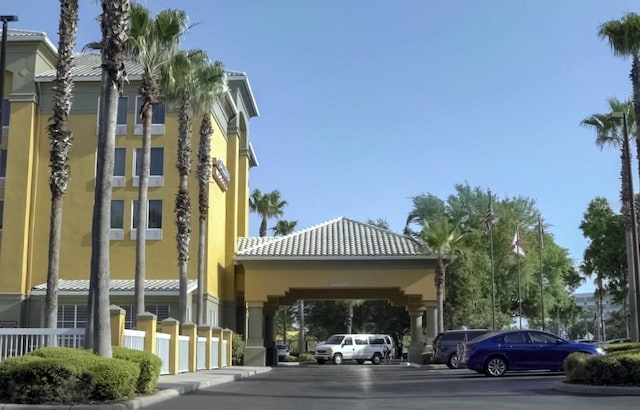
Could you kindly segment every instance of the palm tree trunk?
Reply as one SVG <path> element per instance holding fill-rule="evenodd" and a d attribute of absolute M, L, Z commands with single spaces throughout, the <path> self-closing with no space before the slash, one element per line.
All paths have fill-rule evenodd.
<path fill-rule="evenodd" d="M 347 322 L 347 332 L 345 333 L 351 334 L 353 329 L 354 304 L 352 299 L 348 301 Z"/>
<path fill-rule="evenodd" d="M 262 217 L 261 224 L 259 230 L 259 236 L 261 237 L 265 237 L 267 233 L 267 219 L 266 215 L 263 215 Z"/>
<path fill-rule="evenodd" d="M 621 192 L 622 212 L 625 223 L 625 238 L 627 258 L 628 274 L 628 302 L 631 307 L 630 312 L 631 331 L 633 340 L 638 340 L 638 334 L 639 330 L 637 324 L 637 319 L 638 311 L 634 308 L 636 305 L 636 294 L 635 290 L 636 284 L 636 270 L 633 245 L 633 240 L 631 206 L 632 194 L 628 188 L 630 186 L 629 181 L 631 177 L 627 167 L 630 153 L 628 150 L 628 144 L 621 144 L 621 159 L 622 163 L 621 172 Z"/>
<path fill-rule="evenodd" d="M 305 324 L 304 307 L 305 305 L 304 300 L 300 300 L 299 303 L 299 353 L 306 353 L 305 332 Z"/>
<path fill-rule="evenodd" d="M 133 319 L 135 323 L 137 315 L 144 313 L 145 309 L 145 295 L 146 263 L 146 239 L 148 207 L 148 193 L 150 166 L 151 137 L 153 105 L 158 103 L 158 90 L 157 81 L 151 76 L 145 75 L 143 79 L 143 84 L 140 92 L 143 96 L 143 108 L 141 112 L 143 124 L 142 147 L 141 146 L 142 154 L 139 179 L 138 204 L 137 212 L 135 216 L 136 220 L 136 254 L 135 277 L 135 304 L 134 308 L 135 316 Z"/>
<path fill-rule="evenodd" d="M 205 113 L 202 120 L 200 130 L 200 139 L 198 155 L 198 160 L 199 200 L 199 226 L 198 249 L 198 279 L 196 323 L 200 325 L 204 324 L 204 285 L 206 254 L 206 224 L 208 208 L 208 184 L 211 177 L 212 170 L 210 154 L 211 146 L 211 137 L 213 133 L 210 113 Z"/>
<path fill-rule="evenodd" d="M 179 271 L 179 301 L 180 311 L 179 315 L 181 325 L 187 322 L 187 287 L 189 251 L 189 247 L 191 231 L 191 207 L 188 186 L 188 178 L 191 167 L 191 154 L 192 108 L 190 102 L 187 100 L 182 103 L 179 115 L 179 131 L 177 157 L 176 165 L 180 175 L 179 191 L 176 197 L 175 208 L 177 232 L 176 239 L 178 255 Z"/>
<path fill-rule="evenodd" d="M 53 110 L 52 123 L 49 127 L 49 131 L 51 143 L 50 162 L 51 173 L 49 182 L 52 195 L 51 208 L 48 261 L 47 284 L 45 303 L 45 327 L 50 328 L 57 328 L 59 267 L 64 196 L 67 188 L 69 177 L 69 155 L 72 143 L 72 133 L 70 129 L 68 120 L 72 103 L 73 79 L 71 75 L 71 70 L 73 62 L 73 54 L 76 42 L 78 18 L 78 0 L 60 0 L 60 9 L 58 58 L 56 64 L 55 94 L 53 104 Z M 54 344 L 54 340 L 48 340 L 49 345 Z"/>
<path fill-rule="evenodd" d="M 627 237 L 627 249 L 628 261 L 633 262 L 629 265 L 629 278 L 628 282 L 629 288 L 629 300 L 631 315 L 630 319 L 632 324 L 633 334 L 633 341 L 638 341 L 640 338 L 639 308 L 640 304 L 638 297 L 637 287 L 640 286 L 638 275 L 639 266 L 635 266 L 633 255 L 637 255 L 640 250 L 633 249 L 633 245 L 629 246 L 629 237 Z M 630 77 L 632 83 L 633 99 L 633 104 L 636 117 L 636 121 L 640 121 L 640 60 L 637 54 L 633 56 Z M 630 213 L 630 201 L 635 201 L 634 192 L 629 192 L 626 214 Z M 640 145 L 636 142 L 637 151 L 640 156 Z M 629 223 L 625 223 L 631 230 L 631 225 L 630 220 L 625 218 Z M 627 153 L 629 161 L 631 153 L 629 149 Z M 638 232 L 635 232 L 636 238 L 638 237 Z M 630 173 L 627 178 L 632 178 Z M 639 164 L 639 175 L 640 173 L 640 162 Z M 632 217 L 629 214 L 626 218 Z M 625 203 L 623 199 L 623 208 Z M 636 219 L 639 216 L 635 215 Z M 632 255 L 629 261 L 630 254 Z"/>
<path fill-rule="evenodd" d="M 436 268 L 435 276 L 434 278 L 436 290 L 437 310 L 437 325 L 436 334 L 444 331 L 444 316 L 443 312 L 444 308 L 444 277 L 445 267 L 443 262 L 441 258 L 439 258 Z"/>
<path fill-rule="evenodd" d="M 102 81 L 97 158 L 97 166 L 92 228 L 91 280 L 88 302 L 89 315 L 85 343 L 85 347 L 92 347 L 94 352 L 103 357 L 112 357 L 109 300 L 110 263 L 109 258 L 111 196 L 118 100 L 125 74 L 123 58 L 129 17 L 129 0 L 101 0 L 103 12 L 101 17 L 102 43 Z"/>

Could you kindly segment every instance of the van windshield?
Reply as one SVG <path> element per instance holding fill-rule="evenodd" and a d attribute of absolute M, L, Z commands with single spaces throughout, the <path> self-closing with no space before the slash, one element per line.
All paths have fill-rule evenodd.
<path fill-rule="evenodd" d="M 329 344 L 341 344 L 342 340 L 343 342 L 344 336 L 342 335 L 333 335 L 329 337 L 329 339 L 324 343 Z"/>

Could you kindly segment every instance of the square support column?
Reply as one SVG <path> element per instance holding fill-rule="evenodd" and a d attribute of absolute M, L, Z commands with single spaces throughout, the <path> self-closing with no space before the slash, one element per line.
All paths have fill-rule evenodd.
<path fill-rule="evenodd" d="M 115 305 L 110 305 L 110 315 L 111 337 L 111 342 L 112 346 L 124 346 L 125 313 L 126 314 L 125 310 Z"/>
<path fill-rule="evenodd" d="M 136 326 L 137 330 L 145 331 L 144 346 L 144 352 L 156 354 L 156 343 L 157 323 L 157 319 L 155 315 L 149 312 L 144 313 L 136 316 Z"/>
<path fill-rule="evenodd" d="M 244 365 L 265 367 L 265 358 L 266 350 L 264 346 L 264 324 L 263 305 L 261 302 L 251 303 L 248 302 L 247 323 L 247 333 L 246 345 L 244 355 Z"/>
<path fill-rule="evenodd" d="M 189 372 L 195 372 L 197 367 L 196 365 L 197 359 L 197 326 L 193 323 L 184 323 L 182 326 L 182 336 L 189 336 L 189 355 L 188 353 L 189 360 L 188 364 Z"/>

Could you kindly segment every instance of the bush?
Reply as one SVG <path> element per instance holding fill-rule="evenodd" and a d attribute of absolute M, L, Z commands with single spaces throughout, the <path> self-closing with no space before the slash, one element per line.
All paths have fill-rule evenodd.
<path fill-rule="evenodd" d="M 603 345 L 604 350 L 609 354 L 614 353 L 633 351 L 640 351 L 640 343 L 621 343 L 617 344 Z"/>
<path fill-rule="evenodd" d="M 12 384 L 13 380 L 11 372 L 15 369 L 15 367 L 25 362 L 32 362 L 36 360 L 41 360 L 41 358 L 33 356 L 28 356 L 20 356 L 8 358 L 1 362 L 0 363 L 0 401 L 8 401 L 13 389 Z"/>
<path fill-rule="evenodd" d="M 237 333 L 233 333 L 232 338 L 232 365 L 242 365 L 244 356 L 245 344 L 242 335 Z"/>
<path fill-rule="evenodd" d="M 136 386 L 140 375 L 140 369 L 138 364 L 126 360 L 102 358 L 97 357 L 93 362 L 87 366 L 91 374 L 93 383 L 92 399 L 101 401 L 110 400 L 120 400 L 128 398 L 134 395 L 136 390 Z"/>
<path fill-rule="evenodd" d="M 113 357 L 117 359 L 121 359 L 138 364 L 139 370 L 140 370 L 138 379 L 136 385 L 136 393 L 147 394 L 151 393 L 155 390 L 161 371 L 162 361 L 158 356 L 154 354 L 122 347 L 113 347 Z"/>
<path fill-rule="evenodd" d="M 300 363 L 315 362 L 315 358 L 313 354 L 307 353 L 300 353 L 298 357 L 298 360 Z"/>
<path fill-rule="evenodd" d="M 55 358 L 42 358 L 34 356 L 32 358 L 9 364 L 6 375 L 9 379 L 8 383 L 2 387 L 8 390 L 6 397 L 8 401 L 20 404 L 55 404 L 85 402 L 89 400 L 93 389 L 93 378 L 83 369 L 81 364 L 72 361 Z"/>
<path fill-rule="evenodd" d="M 571 354 L 565 358 L 563 365 L 565 372 L 567 378 L 569 382 L 576 383 L 583 383 L 586 381 L 585 366 L 587 361 L 590 357 L 589 355 L 582 353 L 577 352 Z"/>
<path fill-rule="evenodd" d="M 65 347 L 45 347 L 34 350 L 27 354 L 29 356 L 35 356 L 43 358 L 55 358 L 69 360 L 74 360 L 80 356 L 89 357 L 93 357 L 97 356 L 89 349 L 84 349 Z"/>

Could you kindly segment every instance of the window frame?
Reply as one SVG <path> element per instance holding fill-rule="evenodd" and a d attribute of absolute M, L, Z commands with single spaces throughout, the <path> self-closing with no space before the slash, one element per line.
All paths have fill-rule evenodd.
<path fill-rule="evenodd" d="M 160 187 L 164 186 L 164 147 L 150 147 L 150 172 L 148 184 L 149 187 Z M 142 155 L 142 148 L 136 148 L 134 152 L 133 159 L 133 186 L 138 187 L 140 183 L 140 179 L 139 174 L 137 163 L 138 163 L 138 157 Z M 159 174 L 151 174 L 153 168 L 154 162 L 154 157 L 153 153 L 158 151 L 160 149 L 162 153 L 160 157 L 161 159 L 160 169 L 161 173 Z"/>
<path fill-rule="evenodd" d="M 159 99 L 159 103 L 153 108 L 159 107 L 163 107 L 162 114 L 162 122 L 154 122 L 154 120 L 160 121 L 155 116 L 156 112 L 152 113 L 152 118 L 151 135 L 161 135 L 165 134 L 166 114 L 166 101 L 163 95 Z M 137 95 L 136 100 L 136 114 L 135 118 L 134 135 L 143 135 L 143 128 L 142 119 L 139 114 L 141 105 L 142 97 Z"/>
<path fill-rule="evenodd" d="M 159 199 L 148 199 L 147 202 L 147 213 L 145 222 L 146 232 L 146 240 L 162 240 L 162 229 L 163 207 L 163 200 Z M 151 210 L 151 202 L 155 205 L 159 204 L 160 216 L 160 227 L 149 228 L 149 223 Z M 135 216 L 138 200 L 133 200 L 131 204 L 131 240 L 137 240 L 137 227 L 134 226 L 135 222 Z"/>
<path fill-rule="evenodd" d="M 111 202 L 110 228 L 110 240 L 124 240 L 124 200 L 120 199 L 112 199 Z M 121 227 L 114 227 L 113 224 L 115 218 L 113 214 L 114 210 L 114 203 L 117 203 L 121 204 L 121 218 L 120 216 L 121 223 Z"/>

